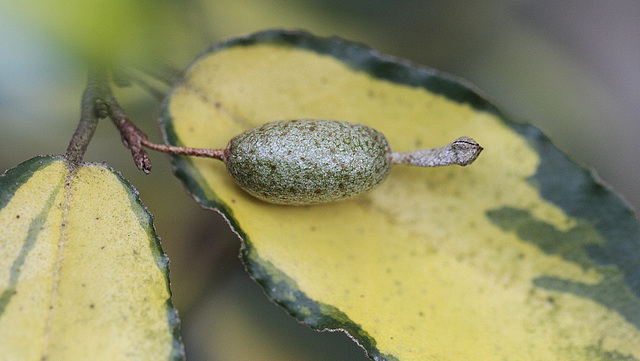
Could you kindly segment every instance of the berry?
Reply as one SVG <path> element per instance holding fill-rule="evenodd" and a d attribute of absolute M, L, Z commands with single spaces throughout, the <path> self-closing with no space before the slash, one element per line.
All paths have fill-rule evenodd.
<path fill-rule="evenodd" d="M 391 154 L 390 147 L 384 135 L 374 129 L 360 124 L 328 120 L 292 120 L 268 123 L 243 133 L 231 139 L 227 148 L 228 156 L 226 163 L 229 173 L 245 191 L 267 202 L 281 204 L 300 205 L 329 202 L 358 195 L 376 186 L 386 177 L 391 167 Z"/>

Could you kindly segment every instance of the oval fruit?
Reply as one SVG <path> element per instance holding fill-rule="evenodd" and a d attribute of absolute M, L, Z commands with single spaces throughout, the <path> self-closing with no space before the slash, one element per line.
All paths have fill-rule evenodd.
<path fill-rule="evenodd" d="M 231 139 L 228 145 L 226 164 L 229 173 L 244 190 L 258 198 L 271 203 L 293 205 L 302 205 L 329 202 L 358 195 L 374 187 L 384 180 L 391 167 L 391 152 L 389 144 L 383 134 L 365 125 L 347 122 L 330 120 L 310 120 L 300 119 L 268 123 L 247 131 Z"/>

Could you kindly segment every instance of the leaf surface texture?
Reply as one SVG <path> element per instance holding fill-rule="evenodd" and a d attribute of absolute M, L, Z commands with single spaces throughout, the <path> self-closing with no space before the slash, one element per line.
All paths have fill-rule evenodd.
<path fill-rule="evenodd" d="M 0 178 L 0 251 L 0 360 L 177 360 L 183 358 L 176 311 L 171 304 L 168 277 L 168 260 L 162 251 L 152 223 L 152 218 L 140 201 L 136 190 L 118 174 L 102 164 L 82 164 L 72 170 L 61 157 L 36 157 L 10 170 Z"/>
<path fill-rule="evenodd" d="M 300 321 L 320 330 L 344 330 L 376 360 L 589 360 L 640 359 L 640 227 L 630 208 L 560 151 L 535 127 L 513 122 L 464 81 L 381 54 L 365 46 L 333 38 L 320 38 L 302 32 L 268 31 L 216 45 L 195 60 L 166 101 L 162 121 L 167 140 L 174 145 L 223 149 L 231 138 L 245 130 L 270 121 L 304 118 L 343 120 L 365 124 L 385 134 L 395 152 L 442 146 L 460 136 L 471 136 L 486 149 L 472 166 L 428 169 L 396 165 L 382 185 L 355 199 L 310 207 L 277 206 L 265 203 L 244 193 L 227 173 L 223 162 L 174 156 L 174 168 L 192 195 L 204 206 L 221 212 L 243 240 L 242 257 L 249 273 L 263 286 L 268 296 Z"/>

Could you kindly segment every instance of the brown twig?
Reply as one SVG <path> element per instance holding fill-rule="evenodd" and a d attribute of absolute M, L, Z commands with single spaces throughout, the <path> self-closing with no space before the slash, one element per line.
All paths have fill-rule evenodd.
<path fill-rule="evenodd" d="M 134 162 L 138 169 L 142 170 L 145 174 L 149 174 L 151 170 L 151 163 L 147 153 L 142 146 L 142 141 L 147 139 L 147 135 L 134 125 L 129 119 L 125 111 L 121 108 L 111 90 L 107 85 L 108 92 L 105 98 L 105 102 L 107 103 L 107 111 L 109 116 L 121 134 L 121 138 L 123 143 L 131 152 Z"/>
<path fill-rule="evenodd" d="M 79 123 L 66 151 L 65 158 L 72 164 L 76 165 L 81 162 L 91 140 L 96 130 L 99 119 L 106 117 L 104 103 L 101 99 L 105 93 L 105 89 L 106 79 L 103 73 L 93 70 L 88 73 L 87 85 L 83 93 L 81 104 L 81 114 Z"/>
<path fill-rule="evenodd" d="M 119 130 L 123 144 L 130 150 L 136 166 L 146 174 L 151 172 L 151 163 L 147 153 L 143 147 L 171 154 L 195 156 L 213 158 L 226 162 L 228 157 L 228 151 L 224 149 L 187 148 L 153 143 L 147 140 L 147 135 L 133 124 L 119 104 L 110 87 L 108 78 L 105 73 L 92 70 L 89 74 L 87 84 L 82 99 L 80 122 L 70 142 L 65 155 L 66 159 L 72 164 L 80 163 L 95 132 L 99 119 L 109 117 Z"/>

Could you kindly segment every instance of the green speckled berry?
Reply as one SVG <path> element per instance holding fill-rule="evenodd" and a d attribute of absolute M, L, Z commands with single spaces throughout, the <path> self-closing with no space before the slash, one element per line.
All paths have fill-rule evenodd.
<path fill-rule="evenodd" d="M 269 203 L 293 205 L 302 205 L 329 202 L 355 196 L 372 188 L 384 180 L 391 167 L 391 153 L 389 145 L 384 135 L 373 129 L 361 124 L 328 120 L 292 120 L 268 123 L 243 133 L 231 139 L 227 148 L 226 164 L 229 173 L 245 191 Z"/>

